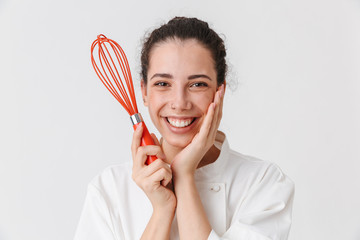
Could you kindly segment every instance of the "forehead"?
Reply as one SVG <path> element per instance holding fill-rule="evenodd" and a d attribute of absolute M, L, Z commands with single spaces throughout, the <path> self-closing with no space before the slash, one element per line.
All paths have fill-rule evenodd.
<path fill-rule="evenodd" d="M 149 71 L 154 70 L 167 70 L 173 68 L 179 68 L 191 70 L 195 71 L 202 70 L 215 71 L 215 66 L 213 58 L 210 51 L 205 47 L 196 39 L 191 39 L 181 40 L 177 38 L 173 39 L 169 39 L 165 41 L 155 44 L 151 50 L 149 58 Z"/>

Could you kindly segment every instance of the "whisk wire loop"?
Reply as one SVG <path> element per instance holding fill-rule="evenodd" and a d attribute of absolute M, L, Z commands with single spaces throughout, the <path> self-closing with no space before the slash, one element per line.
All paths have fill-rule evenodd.
<path fill-rule="evenodd" d="M 102 58 L 100 56 L 102 55 L 100 46 L 98 52 L 100 64 L 102 67 L 103 72 L 100 69 L 96 63 L 96 62 L 93 56 L 93 52 L 95 48 L 95 47 L 98 43 L 100 45 L 100 41 L 97 41 L 100 39 L 98 39 L 94 41 L 91 47 L 92 53 L 91 58 L 92 64 L 94 68 L 96 73 L 104 85 L 113 96 L 123 105 L 121 98 L 115 89 L 107 75 L 102 62 Z M 126 106 L 125 109 L 127 110 Z"/>
<path fill-rule="evenodd" d="M 115 42 L 111 40 L 110 40 L 113 45 L 111 45 L 120 64 L 121 70 L 124 76 L 126 85 L 130 96 L 135 96 L 133 89 L 135 89 L 133 87 L 131 73 L 128 62 L 127 61 L 126 56 L 124 52 L 120 46 Z M 126 102 L 128 102 L 129 106 L 131 106 L 133 110 L 137 112 L 137 106 L 133 104 L 133 103 L 128 97 L 128 95 L 123 96 L 126 97 Z M 122 81 L 120 81 L 121 85 L 124 90 L 125 88 Z M 118 72 L 116 66 L 115 68 L 120 79 L 120 76 Z M 118 51 L 119 49 L 120 53 Z"/>
<path fill-rule="evenodd" d="M 120 81 L 120 84 L 115 74 L 113 69 L 115 68 L 116 71 L 119 78 L 120 80 L 121 78 L 115 64 L 113 59 L 108 49 L 104 43 L 104 47 L 106 51 L 107 55 L 105 53 L 103 49 L 102 48 L 98 48 L 102 50 L 101 51 L 103 58 L 108 70 L 109 70 L 110 74 L 114 81 L 116 85 L 120 92 L 122 102 L 127 106 L 128 112 L 132 110 L 132 104 L 131 104 L 122 81 Z M 118 61 L 122 72 L 124 72 L 121 62 L 122 61 Z M 115 54 L 117 53 L 117 49 L 110 45 L 113 49 Z M 112 64 L 112 67 L 108 59 L 109 58 L 110 59 Z M 126 82 L 127 80 L 129 80 L 124 77 Z M 106 70 L 103 67 L 104 71 Z"/>
<path fill-rule="evenodd" d="M 91 47 L 91 58 L 92 64 L 98 76 L 104 85 L 108 90 L 117 100 L 125 109 L 130 115 L 132 115 L 138 112 L 136 101 L 134 88 L 132 78 L 128 61 L 124 52 L 120 45 L 114 41 L 105 37 L 101 33 L 93 43 Z M 93 57 L 95 47 L 97 46 L 98 48 L 98 52 L 97 50 L 100 68 Z M 113 54 L 110 53 L 109 47 L 113 50 Z M 118 67 L 120 67 L 121 73 L 118 71 Z M 114 58 L 117 60 L 116 62 Z"/>
<path fill-rule="evenodd" d="M 113 79 L 115 84 L 120 92 L 120 95 L 117 92 L 117 96 L 120 96 L 118 97 L 122 96 L 121 101 L 126 105 L 128 110 L 129 110 L 131 106 L 132 106 L 128 97 L 124 86 L 121 80 L 119 84 L 119 81 L 114 72 L 113 68 L 115 68 L 116 71 L 119 78 L 120 80 L 121 78 L 114 62 L 113 59 L 110 54 L 108 49 L 104 43 L 104 47 L 107 53 L 107 56 L 105 53 L 103 49 L 101 48 L 98 49 L 101 50 L 101 55 L 103 58 L 106 66 L 109 71 L 110 74 Z M 109 57 L 113 65 L 112 67 L 107 57 L 108 56 Z M 102 63 L 102 67 L 105 72 L 107 71 L 105 69 Z M 113 49 L 116 54 L 116 49 L 113 48 Z M 106 78 L 110 81 L 108 77 Z M 127 80 L 126 77 L 125 80 Z M 121 68 L 121 63 L 120 66 Z"/>
<path fill-rule="evenodd" d="M 120 95 L 118 93 L 114 87 L 111 83 L 110 79 L 104 66 L 103 61 L 105 61 L 105 63 L 108 67 L 107 59 L 105 54 L 102 48 L 99 48 L 99 56 L 103 56 L 98 58 L 100 59 L 99 60 L 103 71 L 106 78 L 104 78 L 106 84 L 111 90 L 116 99 L 121 99 Z M 110 72 L 111 75 L 111 68 L 108 68 L 108 69 Z"/>

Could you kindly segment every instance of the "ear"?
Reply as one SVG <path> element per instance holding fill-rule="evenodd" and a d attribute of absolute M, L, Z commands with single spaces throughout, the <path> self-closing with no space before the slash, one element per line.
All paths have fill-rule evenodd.
<path fill-rule="evenodd" d="M 144 81 L 145 80 L 141 80 L 141 88 L 142 96 L 144 104 L 147 108 L 148 105 L 147 92 L 147 86 Z"/>

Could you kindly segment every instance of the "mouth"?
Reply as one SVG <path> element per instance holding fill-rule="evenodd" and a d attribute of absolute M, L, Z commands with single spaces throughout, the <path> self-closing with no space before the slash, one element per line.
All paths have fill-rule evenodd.
<path fill-rule="evenodd" d="M 187 127 L 191 125 L 195 122 L 197 118 L 195 117 L 179 118 L 169 117 L 165 117 L 166 121 L 173 127 L 178 128 L 183 128 Z"/>

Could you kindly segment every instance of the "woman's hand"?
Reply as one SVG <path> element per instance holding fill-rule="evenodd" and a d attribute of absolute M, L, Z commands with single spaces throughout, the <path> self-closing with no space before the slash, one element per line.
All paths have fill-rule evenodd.
<path fill-rule="evenodd" d="M 172 171 L 168 165 L 161 159 L 165 159 L 165 156 L 160 147 L 160 145 L 155 135 L 151 134 L 156 145 L 140 146 L 141 138 L 143 129 L 142 124 L 135 130 L 131 147 L 133 160 L 133 168 L 132 177 L 135 182 L 145 193 L 153 206 L 154 212 L 167 213 L 171 214 L 175 211 L 176 203 L 176 197 L 172 190 L 165 187 L 171 182 L 172 176 Z M 156 156 L 158 159 L 149 165 L 145 164 L 148 155 Z"/>
<path fill-rule="evenodd" d="M 217 131 L 221 120 L 222 115 L 222 111 L 224 92 L 224 84 L 218 88 L 218 90 L 215 95 L 214 101 L 210 104 L 206 115 L 199 132 L 195 135 L 191 143 L 179 153 L 175 157 L 172 162 L 171 167 L 175 176 L 184 175 L 188 175 L 193 176 L 197 167 L 202 159 L 206 153 L 214 143 Z"/>

